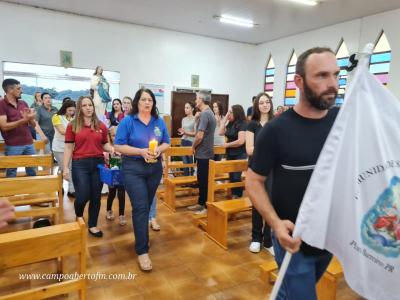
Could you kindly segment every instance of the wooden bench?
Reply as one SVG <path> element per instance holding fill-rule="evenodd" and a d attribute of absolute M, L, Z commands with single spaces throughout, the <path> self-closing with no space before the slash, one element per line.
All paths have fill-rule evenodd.
<path fill-rule="evenodd" d="M 40 153 L 44 154 L 46 146 L 46 144 L 41 140 L 35 140 L 33 143 L 36 153 Z M 0 142 L 0 153 L 4 153 L 5 151 L 5 144 L 4 142 Z"/>
<path fill-rule="evenodd" d="M 195 190 L 191 187 L 187 187 L 187 185 L 192 185 L 197 183 L 197 176 L 189 176 L 171 177 L 170 175 L 171 169 L 178 169 L 190 167 L 195 167 L 196 163 L 187 164 L 180 161 L 171 161 L 171 157 L 176 157 L 189 156 L 193 155 L 192 148 L 190 147 L 170 147 L 165 154 L 166 160 L 166 164 L 164 170 L 164 179 L 165 191 L 163 196 L 160 195 L 164 201 L 165 205 L 174 212 L 176 211 L 176 192 L 187 192 L 191 196 L 193 195 Z M 214 147 L 215 154 L 224 154 L 226 150 L 222 147 Z M 195 201 L 195 198 L 191 199 Z"/>
<path fill-rule="evenodd" d="M 33 167 L 41 167 L 41 170 L 37 169 L 36 171 L 36 175 L 48 175 L 53 174 L 54 170 L 54 162 L 53 157 L 50 153 L 46 155 L 26 155 L 4 156 L 0 156 L 0 169 L 14 168 Z M 16 176 L 26 176 L 25 170 L 24 172 L 18 172 Z M 0 173 L 0 178 L 6 176 L 5 170 L 4 172 Z"/>
<path fill-rule="evenodd" d="M 174 137 L 176 138 L 170 138 L 170 146 L 172 147 L 176 147 L 181 146 L 181 140 L 182 140 L 179 136 L 179 138 Z"/>
<path fill-rule="evenodd" d="M 78 274 L 86 275 L 86 226 L 81 218 L 76 222 L 22 231 L 0 234 L 0 272 L 12 268 L 59 258 L 60 257 L 76 255 L 79 257 Z M 4 296 L 0 296 L 0 300 L 32 299 L 42 299 L 64 294 L 75 291 L 79 291 L 79 299 L 86 299 L 86 295 L 87 285 L 85 277 L 62 281 L 40 287 L 34 288 L 27 290 L 10 294 Z"/>
<path fill-rule="evenodd" d="M 55 175 L 9 178 L 0 178 L 0 198 L 5 198 L 16 206 L 20 206 L 33 205 L 43 203 L 48 203 L 52 205 L 49 207 L 37 207 L 27 210 L 16 211 L 16 218 L 27 217 L 52 216 L 53 224 L 59 223 L 63 223 L 63 210 L 62 187 L 62 178 L 60 173 Z"/>
<path fill-rule="evenodd" d="M 336 294 L 338 282 L 343 276 L 343 271 L 342 267 L 336 257 L 333 257 L 326 271 L 321 278 L 316 286 L 317 294 L 319 300 L 336 300 Z M 261 274 L 261 278 L 263 281 L 267 281 L 272 284 L 276 281 L 278 274 L 278 267 L 274 259 L 260 265 L 262 270 Z"/>
<path fill-rule="evenodd" d="M 248 166 L 247 160 L 241 160 L 219 161 L 218 162 L 211 160 L 210 162 L 208 182 L 207 211 L 207 223 L 206 228 L 207 236 L 214 241 L 225 250 L 228 248 L 227 238 L 228 224 L 228 217 L 233 214 L 252 210 L 252 205 L 250 199 L 247 197 L 236 199 L 220 201 L 215 202 L 215 191 L 244 186 L 245 182 L 242 176 L 241 182 L 227 183 L 222 183 L 217 181 L 218 175 L 234 172 L 242 172 L 247 170 Z"/>

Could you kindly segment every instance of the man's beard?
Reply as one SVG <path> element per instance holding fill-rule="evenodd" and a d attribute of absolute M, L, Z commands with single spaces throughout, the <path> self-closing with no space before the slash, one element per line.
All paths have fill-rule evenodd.
<path fill-rule="evenodd" d="M 335 104 L 337 96 L 337 89 L 333 88 L 331 88 L 325 91 L 318 95 L 309 87 L 304 77 L 304 91 L 305 97 L 310 104 L 315 108 L 319 110 L 326 110 L 330 108 Z M 324 95 L 328 95 L 329 94 L 334 94 L 334 97 L 329 99 L 323 98 Z"/>

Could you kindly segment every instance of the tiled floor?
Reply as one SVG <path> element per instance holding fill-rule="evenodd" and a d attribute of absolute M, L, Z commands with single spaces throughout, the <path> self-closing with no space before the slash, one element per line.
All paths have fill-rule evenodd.
<path fill-rule="evenodd" d="M 103 197 L 101 213 L 99 219 L 99 227 L 104 231 L 104 237 L 100 239 L 88 236 L 87 263 L 87 272 L 113 274 L 130 272 L 136 274 L 135 278 L 129 281 L 117 280 L 88 280 L 88 299 L 100 300 L 107 299 L 241 299 L 266 299 L 272 288 L 260 279 L 260 264 L 273 258 L 264 250 L 258 254 L 252 254 L 247 250 L 251 231 L 251 222 L 249 218 L 241 218 L 229 224 L 229 250 L 225 251 L 207 238 L 203 231 L 193 225 L 193 220 L 191 214 L 183 209 L 179 209 L 176 213 L 171 213 L 159 200 L 158 205 L 158 217 L 161 227 L 161 232 L 150 231 L 150 238 L 151 246 L 150 253 L 154 270 L 150 273 L 144 273 L 139 270 L 134 253 L 130 203 L 126 204 L 127 225 L 123 227 L 119 225 L 117 219 L 111 222 L 105 219 L 105 197 Z M 31 272 L 44 273 L 55 272 L 55 262 L 50 262 L 38 264 L 9 270 L 0 275 L 0 296 L 12 290 L 19 290 L 34 286 L 40 286 L 45 281 L 18 280 L 18 274 Z M 338 299 L 354 300 L 360 298 L 351 291 L 344 282 L 341 282 L 338 293 Z M 75 220 L 72 201 L 65 199 L 65 222 Z M 76 261 L 73 257 L 66 261 L 67 268 L 74 272 Z M 77 299 L 77 295 L 71 294 L 67 297 L 61 297 L 58 299 Z M 114 212 L 117 212 L 118 201 L 114 200 Z M 20 222 L 12 227 L 25 227 Z"/>

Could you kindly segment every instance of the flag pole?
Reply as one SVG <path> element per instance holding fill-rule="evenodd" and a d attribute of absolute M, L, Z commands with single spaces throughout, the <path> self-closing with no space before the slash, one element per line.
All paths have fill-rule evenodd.
<path fill-rule="evenodd" d="M 273 289 L 269 298 L 269 300 L 275 300 L 277 296 L 279 290 L 282 284 L 283 279 L 285 275 L 289 264 L 292 257 L 292 255 L 291 253 L 286 251 L 283 261 L 279 270 L 278 277 L 273 287 Z"/>

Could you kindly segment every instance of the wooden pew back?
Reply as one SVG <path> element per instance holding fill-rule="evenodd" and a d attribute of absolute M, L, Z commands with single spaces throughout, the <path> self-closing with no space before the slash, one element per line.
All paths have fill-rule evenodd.
<path fill-rule="evenodd" d="M 231 183 L 229 182 L 225 183 L 217 182 L 218 176 L 224 174 L 234 172 L 242 172 L 247 170 L 248 166 L 248 160 L 232 160 L 218 161 L 210 160 L 209 166 L 208 187 L 208 191 L 207 202 L 209 203 L 214 202 L 215 193 L 217 190 L 221 190 L 230 188 L 241 187 L 245 186 L 245 182 L 243 179 L 239 182 L 235 182 Z"/>
<path fill-rule="evenodd" d="M 6 269 L 25 265 L 57 258 L 61 256 L 79 255 L 79 274 L 86 274 L 86 226 L 80 217 L 77 222 L 21 231 L 2 234 L 0 241 L 0 272 Z M 73 291 L 79 290 L 80 294 L 80 299 L 86 299 L 86 281 L 83 277 L 75 279 L 52 284 L 42 287 L 35 288 L 0 297 L 1 300 L 6 299 L 42 299 L 64 294 Z"/>
<path fill-rule="evenodd" d="M 58 223 L 63 223 L 63 210 L 62 187 L 62 178 L 60 173 L 57 175 L 38 176 L 28 177 L 6 178 L 0 178 L 0 197 L 6 197 L 13 204 L 17 206 L 37 204 L 40 203 L 52 203 L 52 207 L 37 208 L 27 211 L 17 211 L 16 214 L 17 218 L 30 216 L 30 217 L 46 215 L 50 215 L 54 216 L 54 222 L 58 215 Z"/>
<path fill-rule="evenodd" d="M 43 154 L 45 151 L 46 144 L 41 140 L 35 140 L 33 143 L 35 150 L 38 154 L 41 150 Z M 0 142 L 0 153 L 4 153 L 5 151 L 5 144 L 4 142 Z"/>
<path fill-rule="evenodd" d="M 5 156 L 1 156 L 0 159 L 0 169 L 3 168 L 7 168 L 30 167 L 40 167 L 52 169 L 53 167 L 53 158 L 51 154 L 46 154 L 48 155 L 25 155 Z"/>

